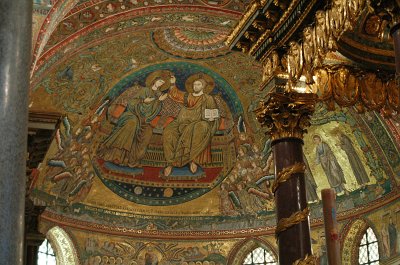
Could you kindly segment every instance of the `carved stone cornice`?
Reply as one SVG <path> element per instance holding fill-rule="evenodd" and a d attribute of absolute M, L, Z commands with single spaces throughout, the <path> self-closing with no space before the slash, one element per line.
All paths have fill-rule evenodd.
<path fill-rule="evenodd" d="M 286 138 L 294 138 L 303 139 L 303 135 L 307 132 L 307 129 L 310 125 L 310 119 L 315 109 L 316 98 L 316 94 L 306 93 L 289 92 L 281 93 L 274 92 L 269 94 L 266 100 L 259 109 L 256 110 L 257 119 L 261 124 L 267 128 L 267 132 L 273 141 L 276 140 Z"/>
<path fill-rule="evenodd" d="M 261 1 L 257 0 L 255 0 L 248 6 L 241 19 L 235 27 L 232 32 L 228 37 L 225 43 L 229 46 L 233 44 L 235 42 L 235 46 L 237 42 L 236 40 L 237 36 L 244 34 L 243 30 L 245 30 L 246 26 L 249 22 L 250 20 L 254 21 L 255 19 L 254 17 L 258 15 L 259 9 L 260 9 L 262 5 Z M 264 0 L 263 3 L 265 2 Z"/>

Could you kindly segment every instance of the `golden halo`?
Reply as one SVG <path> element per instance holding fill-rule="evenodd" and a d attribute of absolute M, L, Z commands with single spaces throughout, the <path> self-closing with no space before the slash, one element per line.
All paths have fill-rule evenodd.
<path fill-rule="evenodd" d="M 155 80 L 159 78 L 163 79 L 166 82 L 160 87 L 160 91 L 163 91 L 169 89 L 171 85 L 170 80 L 171 76 L 173 75 L 171 71 L 167 70 L 158 70 L 153 72 L 148 75 L 145 82 L 146 86 L 146 87 L 151 88 Z"/>
<path fill-rule="evenodd" d="M 200 72 L 199 72 L 188 77 L 188 78 L 185 83 L 185 87 L 187 92 L 192 93 L 193 91 L 193 83 L 197 80 L 202 79 L 206 81 L 206 86 L 203 90 L 205 94 L 207 94 L 211 92 L 214 88 L 215 86 L 215 82 L 213 78 L 207 74 Z"/>

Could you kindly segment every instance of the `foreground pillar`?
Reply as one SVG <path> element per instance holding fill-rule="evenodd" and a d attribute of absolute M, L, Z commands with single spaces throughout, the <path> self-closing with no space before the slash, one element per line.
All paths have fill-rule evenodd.
<path fill-rule="evenodd" d="M 325 232 L 325 239 L 327 248 L 328 258 L 328 265 L 341 265 L 340 245 L 339 230 L 336 215 L 336 195 L 335 190 L 331 188 L 332 189 L 325 189 L 321 190 L 321 194 L 323 207 L 323 212 Z"/>
<path fill-rule="evenodd" d="M 305 167 L 302 150 L 303 140 L 303 135 L 310 124 L 309 120 L 314 110 L 315 99 L 315 95 L 311 94 L 304 94 L 293 92 L 287 93 L 271 93 L 263 105 L 257 112 L 257 117 L 260 122 L 267 127 L 272 140 L 272 145 L 275 164 L 275 181 L 273 187 L 275 196 L 277 223 L 276 234 L 279 251 L 279 265 L 306 264 L 315 264 L 315 259 L 312 255 L 310 234 L 309 217 L 309 209 L 307 206 L 304 175 Z"/>
<path fill-rule="evenodd" d="M 25 186 L 26 176 L 25 168 L 26 164 L 27 119 L 28 115 L 27 107 L 29 80 L 29 71 L 31 48 L 32 1 L 0 0 L 0 7 L 0 217 L 0 263 L 18 265 L 23 263 L 24 217 Z"/>
<path fill-rule="evenodd" d="M 400 22 L 397 22 L 391 29 L 391 33 L 394 43 L 395 60 L 396 70 L 396 80 L 398 85 L 400 86 Z"/>

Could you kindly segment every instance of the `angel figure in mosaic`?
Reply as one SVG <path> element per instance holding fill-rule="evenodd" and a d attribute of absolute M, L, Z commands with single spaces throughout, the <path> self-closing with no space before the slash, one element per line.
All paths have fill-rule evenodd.
<path fill-rule="evenodd" d="M 92 187 L 94 176 L 94 172 L 91 166 L 91 139 L 93 135 L 91 126 L 81 127 L 74 129 L 67 117 L 63 117 L 63 129 L 57 129 L 55 137 L 58 151 L 55 155 L 47 160 L 48 169 L 46 178 L 50 180 L 53 185 L 51 191 L 55 193 L 56 198 L 60 198 L 65 200 L 68 205 L 83 200 L 88 194 Z"/>

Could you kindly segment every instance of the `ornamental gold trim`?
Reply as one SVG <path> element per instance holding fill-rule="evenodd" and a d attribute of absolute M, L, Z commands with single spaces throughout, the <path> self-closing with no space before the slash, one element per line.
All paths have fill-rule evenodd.
<path fill-rule="evenodd" d="M 250 55 L 254 55 L 255 52 L 261 45 L 271 34 L 271 32 L 276 32 L 282 25 L 291 13 L 292 11 L 297 5 L 299 1 L 299 0 L 295 1 L 292 1 L 287 9 L 276 24 L 275 25 L 271 31 L 266 31 L 261 35 L 257 41 L 251 48 L 249 52 Z"/>
<path fill-rule="evenodd" d="M 280 185 L 290 179 L 294 174 L 303 173 L 305 172 L 306 166 L 304 163 L 300 163 L 300 162 L 285 168 L 278 173 L 275 181 L 272 186 L 272 190 L 274 194 L 278 188 Z"/>
<path fill-rule="evenodd" d="M 292 89 L 301 76 L 305 76 L 307 85 L 313 83 L 312 77 L 314 70 L 322 65 L 327 53 L 338 49 L 338 42 L 344 32 L 353 29 L 357 22 L 359 17 L 368 4 L 367 0 L 339 0 L 333 2 L 328 9 L 315 11 L 314 25 L 306 27 L 307 31 L 302 33 L 301 39 L 292 41 L 290 47 L 285 50 L 280 56 L 279 61 L 284 60 L 287 71 L 290 77 L 289 88 Z M 257 10 L 263 6 L 264 1 L 255 1 L 244 15 L 227 39 L 226 44 L 231 45 L 235 39 L 242 38 L 241 34 L 247 34 L 247 39 L 251 39 L 250 47 L 242 48 L 242 52 L 254 56 L 260 49 L 268 38 L 275 34 L 282 26 L 298 5 L 299 0 L 295 0 L 290 2 L 289 6 L 285 9 L 281 17 L 275 22 L 272 30 L 264 29 L 260 36 L 254 41 L 254 36 L 250 36 L 248 32 L 242 32 L 248 23 L 259 29 L 263 28 L 255 21 L 250 21 Z M 266 61 L 274 48 L 281 48 L 293 35 L 302 19 L 294 23 L 289 31 L 279 40 L 275 43 L 269 45 L 268 49 L 258 56 L 261 62 Z M 316 0 L 312 0 L 308 5 L 304 14 L 308 14 Z M 273 72 L 265 75 L 264 80 L 268 80 Z M 268 20 L 268 10 L 265 15 Z M 274 3 L 279 5 L 279 1 L 275 1 Z M 268 66 L 265 72 L 269 73 Z M 303 61 L 303 55 L 307 57 Z"/>
<path fill-rule="evenodd" d="M 262 125 L 266 127 L 267 131 L 273 141 L 278 139 L 289 138 L 294 138 L 303 139 L 303 135 L 307 132 L 307 127 L 311 126 L 310 122 L 311 116 L 315 109 L 315 105 L 317 97 L 315 94 L 307 93 L 300 93 L 292 91 L 291 92 L 279 93 L 274 92 L 269 94 L 265 102 L 262 103 L 261 107 L 255 111 L 257 119 Z"/>
<path fill-rule="evenodd" d="M 307 220 L 307 219 L 309 215 L 310 211 L 309 207 L 305 207 L 302 211 L 298 211 L 292 214 L 290 217 L 286 218 L 282 218 L 278 221 L 275 232 L 276 238 L 278 238 L 279 234 L 284 231 L 295 225 Z"/>
<path fill-rule="evenodd" d="M 79 264 L 79 259 L 76 250 L 72 241 L 68 234 L 65 230 L 58 226 L 54 226 L 54 227 L 47 231 L 46 236 L 49 240 L 51 245 L 53 248 L 56 255 L 56 264 L 70 265 Z"/>
<path fill-rule="evenodd" d="M 293 265 L 315 265 L 317 264 L 317 260 L 316 256 L 312 255 L 308 255 L 308 253 L 303 259 L 299 259 L 294 262 Z"/>
<path fill-rule="evenodd" d="M 248 22 L 251 17 L 255 14 L 257 10 L 261 8 L 262 4 L 263 3 L 258 0 L 254 0 L 250 5 L 241 18 L 238 23 L 235 27 L 232 32 L 227 38 L 226 42 L 224 43 L 228 46 L 232 45 L 233 41 L 237 37 L 239 33 L 244 27 Z"/>
<path fill-rule="evenodd" d="M 390 74 L 384 75 L 380 75 L 374 72 L 367 72 L 353 67 L 342 65 L 337 66 L 325 66 L 317 69 L 313 72 L 315 79 L 314 84 L 309 85 L 309 89 L 318 93 L 318 101 L 323 102 L 330 108 L 333 102 L 342 107 L 356 106 L 357 112 L 362 113 L 367 110 L 371 111 L 376 110 L 382 110 L 382 113 L 386 118 L 400 111 L 400 92 L 399 94 L 400 82 L 396 85 L 396 77 Z"/>
<path fill-rule="evenodd" d="M 334 1 L 330 9 L 325 10 L 318 10 L 315 14 L 315 25 L 309 28 L 306 34 L 303 31 L 303 36 L 301 40 L 296 42 L 300 51 L 294 54 L 291 59 L 289 59 L 291 51 L 289 48 L 284 56 L 288 56 L 287 67 L 290 76 L 290 69 L 294 69 L 298 75 L 292 75 L 294 80 L 290 80 L 294 83 L 299 80 L 299 76 L 303 75 L 307 78 L 306 82 L 310 83 L 314 82 L 310 78 L 313 74 L 314 67 L 321 67 L 327 53 L 336 51 L 338 47 L 337 43 L 345 31 L 352 29 L 357 22 L 358 18 L 366 6 L 366 0 L 353 0 L 343 1 Z M 305 61 L 300 55 L 303 54 L 307 54 L 309 58 Z"/>

